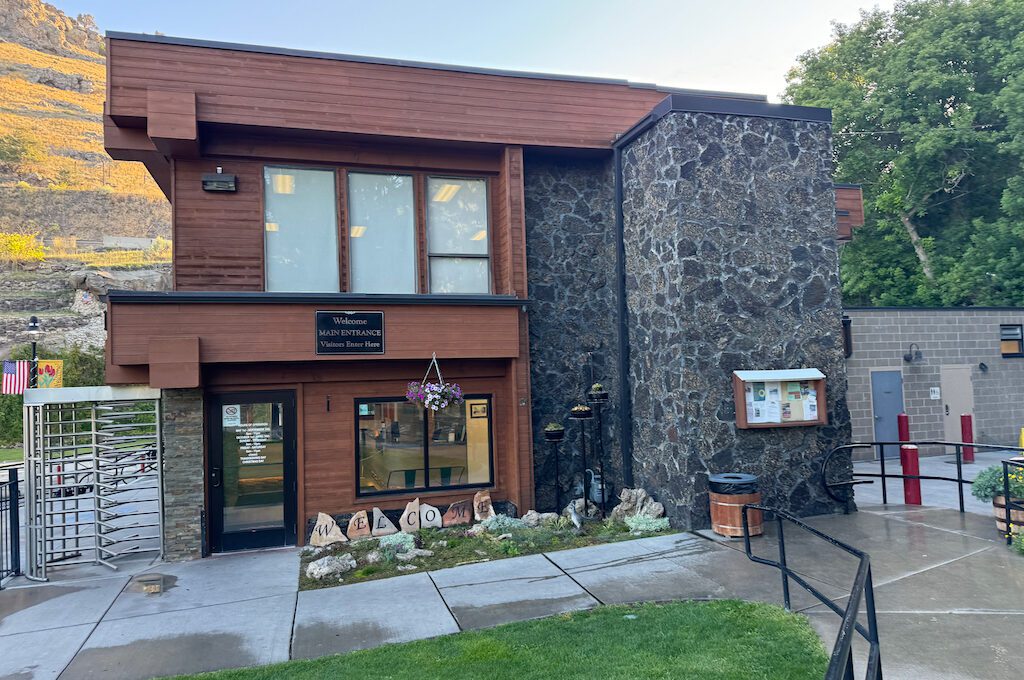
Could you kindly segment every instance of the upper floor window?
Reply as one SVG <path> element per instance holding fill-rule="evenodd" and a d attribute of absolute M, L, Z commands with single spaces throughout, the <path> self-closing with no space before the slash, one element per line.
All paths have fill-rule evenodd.
<path fill-rule="evenodd" d="M 486 180 L 428 177 L 426 189 L 427 203 L 427 232 L 430 293 L 460 293 L 485 294 L 490 292 L 487 186 Z"/>
<path fill-rule="evenodd" d="M 1019 357 L 1024 356 L 1024 326 L 1019 325 L 1000 325 L 1000 343 L 1001 355 L 1005 357 Z"/>
<path fill-rule="evenodd" d="M 416 218 L 413 179 L 411 175 L 356 173 L 351 171 L 348 175 L 350 260 L 351 266 L 351 291 L 361 293 L 417 293 Z"/>
<path fill-rule="evenodd" d="M 339 269 L 337 253 L 337 203 L 335 185 L 335 174 L 333 170 L 266 167 L 264 172 L 265 252 L 266 291 L 309 292 L 335 292 L 339 290 Z"/>

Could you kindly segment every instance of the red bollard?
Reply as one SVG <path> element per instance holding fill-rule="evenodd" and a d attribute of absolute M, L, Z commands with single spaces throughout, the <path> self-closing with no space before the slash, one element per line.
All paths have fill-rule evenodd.
<path fill-rule="evenodd" d="M 903 475 L 920 475 L 918 446 L 906 444 L 900 446 L 900 457 Z M 904 503 L 908 505 L 922 505 L 921 484 L 921 479 L 903 479 L 904 491 Z"/>
<path fill-rule="evenodd" d="M 960 416 L 962 435 L 962 442 L 970 444 L 974 442 L 973 435 L 973 420 L 971 414 L 963 414 Z M 963 446 L 962 459 L 963 463 L 974 463 L 975 459 L 974 450 L 974 446 Z"/>
<path fill-rule="evenodd" d="M 905 413 L 901 413 L 897 415 L 898 429 L 898 437 L 899 441 L 904 442 L 910 441 L 909 416 Z"/>

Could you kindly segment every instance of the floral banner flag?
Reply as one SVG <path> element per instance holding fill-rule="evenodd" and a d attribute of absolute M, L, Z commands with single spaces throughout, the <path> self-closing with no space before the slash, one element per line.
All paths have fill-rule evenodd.
<path fill-rule="evenodd" d="M 40 388 L 58 388 L 63 387 L 63 360 L 38 360 L 38 369 L 37 386 Z"/>

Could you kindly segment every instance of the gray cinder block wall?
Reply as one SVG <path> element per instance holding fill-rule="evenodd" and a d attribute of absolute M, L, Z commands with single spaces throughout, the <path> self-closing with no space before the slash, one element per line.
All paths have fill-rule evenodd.
<path fill-rule="evenodd" d="M 582 401 L 591 383 L 591 372 L 612 396 L 603 413 L 606 477 L 616 495 L 622 484 L 617 371 L 618 351 L 616 287 L 616 234 L 614 226 L 614 185 L 611 157 L 588 159 L 558 157 L 528 152 L 525 161 L 525 200 L 527 268 L 528 273 L 532 411 L 537 508 L 554 509 L 554 461 L 549 444 L 543 440 L 542 428 L 550 421 L 561 422 L 568 432 L 560 446 L 562 503 L 567 505 L 572 484 L 579 480 L 579 424 L 567 418 L 570 407 Z M 591 453 L 587 467 L 597 469 Z"/>
<path fill-rule="evenodd" d="M 807 516 L 839 510 L 822 489 L 818 465 L 826 451 L 849 440 L 849 416 L 845 401 L 846 375 L 841 336 L 841 308 L 831 167 L 831 131 L 828 123 L 713 114 L 677 112 L 669 114 L 627 146 L 623 154 L 626 269 L 634 438 L 633 451 L 636 480 L 660 500 L 679 527 L 709 527 L 707 480 L 709 473 L 736 471 L 758 474 L 766 503 Z M 827 376 L 828 426 L 737 430 L 731 376 L 735 369 L 781 369 L 817 367 Z"/>
<path fill-rule="evenodd" d="M 204 407 L 202 389 L 164 389 L 161 396 L 163 451 L 163 499 L 164 515 L 163 538 L 164 558 L 169 561 L 194 559 L 202 556 L 202 512 L 205 502 L 204 446 L 203 421 Z"/>
<path fill-rule="evenodd" d="M 1020 430 L 1024 425 L 1024 358 L 1003 358 L 1000 351 L 1000 325 L 1024 324 L 1024 309 L 959 308 L 933 309 L 850 308 L 845 311 L 851 320 L 852 354 L 847 361 L 849 380 L 849 404 L 855 441 L 875 440 L 871 388 L 871 372 L 880 369 L 898 370 L 902 372 L 905 410 L 910 417 L 912 439 L 945 439 L 944 408 L 941 387 L 942 366 L 969 366 L 974 400 L 974 429 L 976 442 L 1016 446 Z M 922 360 L 909 363 L 902 360 L 911 343 L 917 343 L 922 353 Z M 924 455 L 945 453 L 941 447 L 922 448 Z M 930 388 L 940 388 L 940 399 L 930 399 Z M 988 371 L 981 371 L 980 363 L 986 364 Z M 858 457 L 871 457 L 866 451 Z"/>

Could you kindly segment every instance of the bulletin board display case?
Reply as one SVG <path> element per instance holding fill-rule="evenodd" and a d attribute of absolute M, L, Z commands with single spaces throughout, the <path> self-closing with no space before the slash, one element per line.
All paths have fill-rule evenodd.
<path fill-rule="evenodd" d="M 810 426 L 827 424 L 826 391 L 826 377 L 819 369 L 802 369 L 774 370 L 742 370 L 733 372 L 733 383 L 737 428 L 744 429 Z"/>

